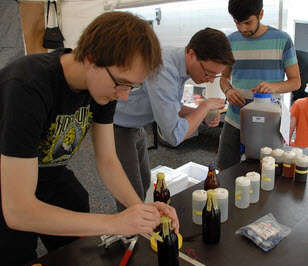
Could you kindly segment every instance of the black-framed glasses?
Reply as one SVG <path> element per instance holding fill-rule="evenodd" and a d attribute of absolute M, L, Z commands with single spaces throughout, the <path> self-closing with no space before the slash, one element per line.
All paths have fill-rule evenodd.
<path fill-rule="evenodd" d="M 108 69 L 109 68 L 105 67 L 107 72 L 114 83 L 115 84 L 114 89 L 118 90 L 119 91 L 125 91 L 129 90 L 131 91 L 135 91 L 139 89 L 143 86 L 143 83 L 134 84 L 130 85 L 122 83 L 118 83 L 114 77 Z"/>
<path fill-rule="evenodd" d="M 206 72 L 208 71 L 206 71 L 201 63 L 201 60 L 197 58 L 203 71 L 205 76 L 203 77 L 208 78 L 214 78 L 214 79 L 222 76 L 222 74 L 214 75 L 216 76 L 210 75 Z"/>

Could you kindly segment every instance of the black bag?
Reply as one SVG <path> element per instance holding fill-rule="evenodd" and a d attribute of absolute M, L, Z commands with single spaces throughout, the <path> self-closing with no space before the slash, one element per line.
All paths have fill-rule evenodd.
<path fill-rule="evenodd" d="M 48 27 L 49 10 L 50 6 L 50 1 L 48 1 L 47 12 L 47 27 L 46 27 L 44 36 L 43 45 L 44 48 L 55 49 L 59 48 L 64 47 L 64 45 L 63 41 L 65 40 L 60 30 L 59 25 L 55 27 L 51 28 Z M 56 14 L 57 14 L 57 10 L 56 3 L 55 1 L 51 3 L 55 4 L 54 5 Z"/>

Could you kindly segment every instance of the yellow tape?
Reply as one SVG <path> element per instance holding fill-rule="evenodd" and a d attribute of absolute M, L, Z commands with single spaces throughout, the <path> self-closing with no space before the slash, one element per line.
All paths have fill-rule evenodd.
<path fill-rule="evenodd" d="M 240 196 L 236 194 L 235 193 L 235 198 L 239 200 L 241 200 L 241 196 Z"/>
<path fill-rule="evenodd" d="M 253 192 L 252 188 L 250 191 L 250 194 L 254 193 Z"/>
<path fill-rule="evenodd" d="M 157 237 L 154 235 L 158 235 L 156 236 L 161 237 L 157 234 L 159 234 L 159 232 L 155 233 L 157 232 L 152 232 L 151 234 L 152 236 L 150 241 L 151 243 L 151 248 L 155 251 L 157 252 Z M 182 247 L 183 241 L 182 235 L 179 233 L 177 234 L 178 240 L 178 249 L 180 249 Z"/>
<path fill-rule="evenodd" d="M 295 172 L 301 174 L 307 174 L 308 172 L 308 170 L 303 170 L 305 171 L 295 169 Z"/>
<path fill-rule="evenodd" d="M 278 167 L 278 164 L 275 164 L 275 167 Z"/>
<path fill-rule="evenodd" d="M 291 167 L 291 164 L 283 163 L 283 166 L 289 168 Z"/>
<path fill-rule="evenodd" d="M 262 180 L 270 182 L 271 180 L 271 178 L 267 178 L 263 176 L 262 175 Z"/>
<path fill-rule="evenodd" d="M 193 213 L 197 215 L 202 215 L 202 211 L 193 210 Z"/>

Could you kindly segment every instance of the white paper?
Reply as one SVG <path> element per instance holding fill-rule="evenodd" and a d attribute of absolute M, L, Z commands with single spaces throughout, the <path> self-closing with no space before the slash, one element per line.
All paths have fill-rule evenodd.
<path fill-rule="evenodd" d="M 282 110 L 281 117 L 280 132 L 282 135 L 287 144 L 289 145 L 289 141 L 290 127 L 290 113 L 289 111 L 283 102 L 281 102 L 281 108 Z"/>

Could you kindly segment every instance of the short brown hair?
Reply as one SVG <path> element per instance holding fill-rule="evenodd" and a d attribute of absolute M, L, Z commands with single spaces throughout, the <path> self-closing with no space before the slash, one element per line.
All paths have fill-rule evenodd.
<path fill-rule="evenodd" d="M 206 61 L 210 60 L 217 63 L 227 65 L 233 65 L 235 62 L 229 41 L 225 34 L 218 30 L 207 27 L 207 28 L 203 29 L 194 34 L 186 48 L 188 54 L 189 49 L 193 49 L 198 59 Z"/>
<path fill-rule="evenodd" d="M 94 19 L 84 31 L 79 40 L 77 46 L 74 50 L 75 60 L 81 62 L 88 56 L 96 66 L 101 67 L 115 65 L 119 66 L 130 67 L 133 61 L 138 53 L 144 61 L 146 71 L 150 72 L 154 70 L 162 63 L 161 52 L 159 41 L 153 30 L 148 22 L 128 12 L 114 11 L 116 12 L 106 12 Z"/>

